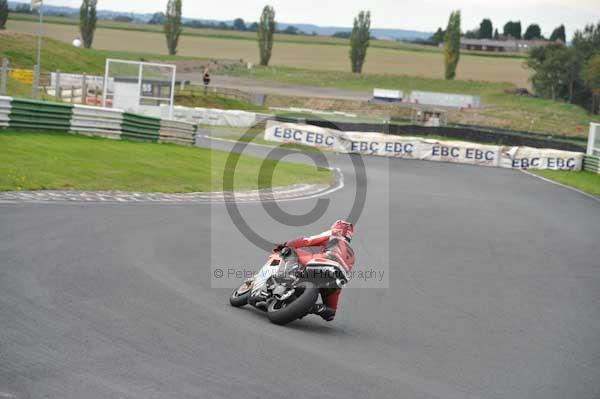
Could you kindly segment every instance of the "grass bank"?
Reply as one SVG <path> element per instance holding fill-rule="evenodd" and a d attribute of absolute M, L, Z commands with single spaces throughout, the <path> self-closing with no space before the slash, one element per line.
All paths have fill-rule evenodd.
<path fill-rule="evenodd" d="M 575 188 L 600 198 L 600 174 L 585 171 L 577 172 L 542 170 L 530 170 L 535 174 L 543 177 Z"/>
<path fill-rule="evenodd" d="M 557 101 L 507 94 L 507 90 L 514 89 L 514 85 L 507 83 L 498 83 L 479 81 L 433 79 L 422 77 L 382 74 L 365 74 L 359 75 L 347 72 L 318 71 L 285 67 L 256 67 L 251 70 L 244 68 L 234 68 L 223 72 L 229 75 L 252 79 L 298 85 L 325 87 L 371 92 L 374 88 L 399 89 L 407 93 L 413 91 L 428 91 L 480 95 L 484 108 L 449 112 L 449 121 L 455 123 L 495 127 L 544 134 L 555 134 L 576 137 L 586 137 L 589 123 L 600 122 L 600 115 L 590 116 L 584 109 L 578 106 Z M 330 100 L 307 99 L 305 104 L 295 101 L 295 106 L 304 106 L 308 108 L 319 103 L 332 103 Z M 408 115 L 408 110 L 398 108 L 398 112 Z M 362 105 L 368 111 L 368 106 Z M 355 108 L 349 110 L 355 112 Z"/>
<path fill-rule="evenodd" d="M 177 105 L 190 107 L 213 108 L 221 109 L 240 110 L 252 112 L 261 112 L 266 113 L 270 110 L 266 107 L 260 106 L 238 99 L 221 96 L 211 92 L 205 93 L 204 92 L 203 88 L 195 86 L 189 86 L 183 91 L 177 91 L 175 97 L 175 102 Z"/>
<path fill-rule="evenodd" d="M 106 191 L 110 190 L 171 193 L 180 192 L 198 192 L 221 191 L 228 153 L 174 145 L 111 140 L 59 133 L 37 133 L 0 130 L 0 191 L 56 190 Z M 274 167 L 273 186 L 285 186 L 298 183 L 310 183 L 329 184 L 331 177 L 329 170 L 312 166 L 285 162 L 264 161 L 267 167 Z M 242 155 L 235 171 L 235 190 L 243 190 L 270 187 L 269 182 L 257 180 L 263 160 Z"/>
<path fill-rule="evenodd" d="M 83 73 L 104 75 L 106 58 L 113 58 L 137 61 L 169 61 L 198 60 L 198 57 L 171 56 L 160 54 L 155 54 L 136 51 L 130 52 L 77 48 L 61 41 L 50 38 L 44 38 L 43 45 L 42 71 L 53 72 L 57 70 L 68 73 Z M 0 31 L 0 59 L 4 57 L 9 58 L 11 68 L 32 69 L 36 62 L 37 38 L 31 35 L 13 32 L 8 31 Z"/>

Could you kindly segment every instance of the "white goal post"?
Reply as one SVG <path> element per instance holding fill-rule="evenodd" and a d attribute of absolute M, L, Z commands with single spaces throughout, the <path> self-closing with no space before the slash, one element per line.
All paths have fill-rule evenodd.
<path fill-rule="evenodd" d="M 106 59 L 103 98 L 103 108 L 117 108 L 150 116 L 173 118 L 173 113 L 175 88 L 176 82 L 176 65 L 113 59 Z"/>
<path fill-rule="evenodd" d="M 600 123 L 590 123 L 590 126 L 588 138 L 587 155 L 596 156 L 600 156 Z"/>

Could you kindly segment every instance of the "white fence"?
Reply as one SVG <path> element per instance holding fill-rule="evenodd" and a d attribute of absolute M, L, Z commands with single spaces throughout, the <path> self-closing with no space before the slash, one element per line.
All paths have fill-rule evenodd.
<path fill-rule="evenodd" d="M 587 155 L 600 156 L 600 123 L 591 123 L 590 126 L 588 138 Z"/>
<path fill-rule="evenodd" d="M 59 87 L 64 87 L 68 88 L 73 87 L 78 87 L 80 88 L 84 86 L 84 78 L 85 80 L 85 85 L 90 89 L 96 88 L 102 91 L 104 84 L 104 76 L 99 76 L 76 74 L 61 73 L 52 72 L 50 85 L 55 89 L 59 84 Z M 111 91 L 114 83 L 114 79 L 110 78 L 108 83 Z"/>
<path fill-rule="evenodd" d="M 414 91 L 410 95 L 410 102 L 416 104 L 439 106 L 458 108 L 475 108 L 480 107 L 480 97 L 476 96 L 459 94 L 453 94 L 432 92 Z"/>
<path fill-rule="evenodd" d="M 251 127 L 273 116 L 271 115 L 243 111 L 202 108 L 192 108 L 179 106 L 175 106 L 173 110 L 173 119 L 190 123 L 213 126 L 241 127 L 244 128 Z M 168 110 L 163 105 L 162 109 L 163 111 L 162 116 L 166 118 Z"/>
<path fill-rule="evenodd" d="M 357 118 L 357 114 L 340 111 L 327 111 L 311 109 L 307 108 L 291 107 L 269 107 L 270 110 L 277 111 L 289 112 L 294 113 L 306 113 L 331 117 L 339 116 L 347 118 Z M 263 114 L 258 114 L 263 116 L 267 119 L 271 118 L 274 116 Z"/>

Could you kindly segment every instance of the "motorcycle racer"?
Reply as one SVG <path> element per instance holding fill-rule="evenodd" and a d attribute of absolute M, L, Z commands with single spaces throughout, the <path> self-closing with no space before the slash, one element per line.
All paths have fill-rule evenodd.
<path fill-rule="evenodd" d="M 274 250 L 280 251 L 283 256 L 289 256 L 293 249 L 300 265 L 305 266 L 310 262 L 317 257 L 324 257 L 337 263 L 348 272 L 352 270 L 355 260 L 354 252 L 350 245 L 354 231 L 354 227 L 352 223 L 342 220 L 338 220 L 331 227 L 331 229 L 320 234 L 308 237 L 302 237 L 286 243 L 278 244 Z M 326 321 L 332 321 L 336 313 L 341 292 L 341 288 L 329 289 L 322 289 L 320 293 L 324 304 L 317 304 L 310 312 L 319 315 Z M 303 248 L 318 247 L 320 248 L 318 255 Z"/>

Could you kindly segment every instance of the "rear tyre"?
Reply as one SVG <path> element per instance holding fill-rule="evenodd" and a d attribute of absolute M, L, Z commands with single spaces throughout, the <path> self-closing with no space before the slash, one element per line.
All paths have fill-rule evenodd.
<path fill-rule="evenodd" d="M 307 315 L 315 304 L 318 298 L 319 290 L 313 282 L 300 282 L 295 288 L 296 290 L 294 295 L 287 301 L 274 301 L 270 303 L 267 309 L 267 314 L 270 321 L 275 324 L 284 325 Z"/>
<path fill-rule="evenodd" d="M 230 297 L 230 304 L 235 307 L 241 307 L 247 305 L 251 292 L 251 285 L 247 283 L 243 283 L 240 287 L 233 291 Z"/>

